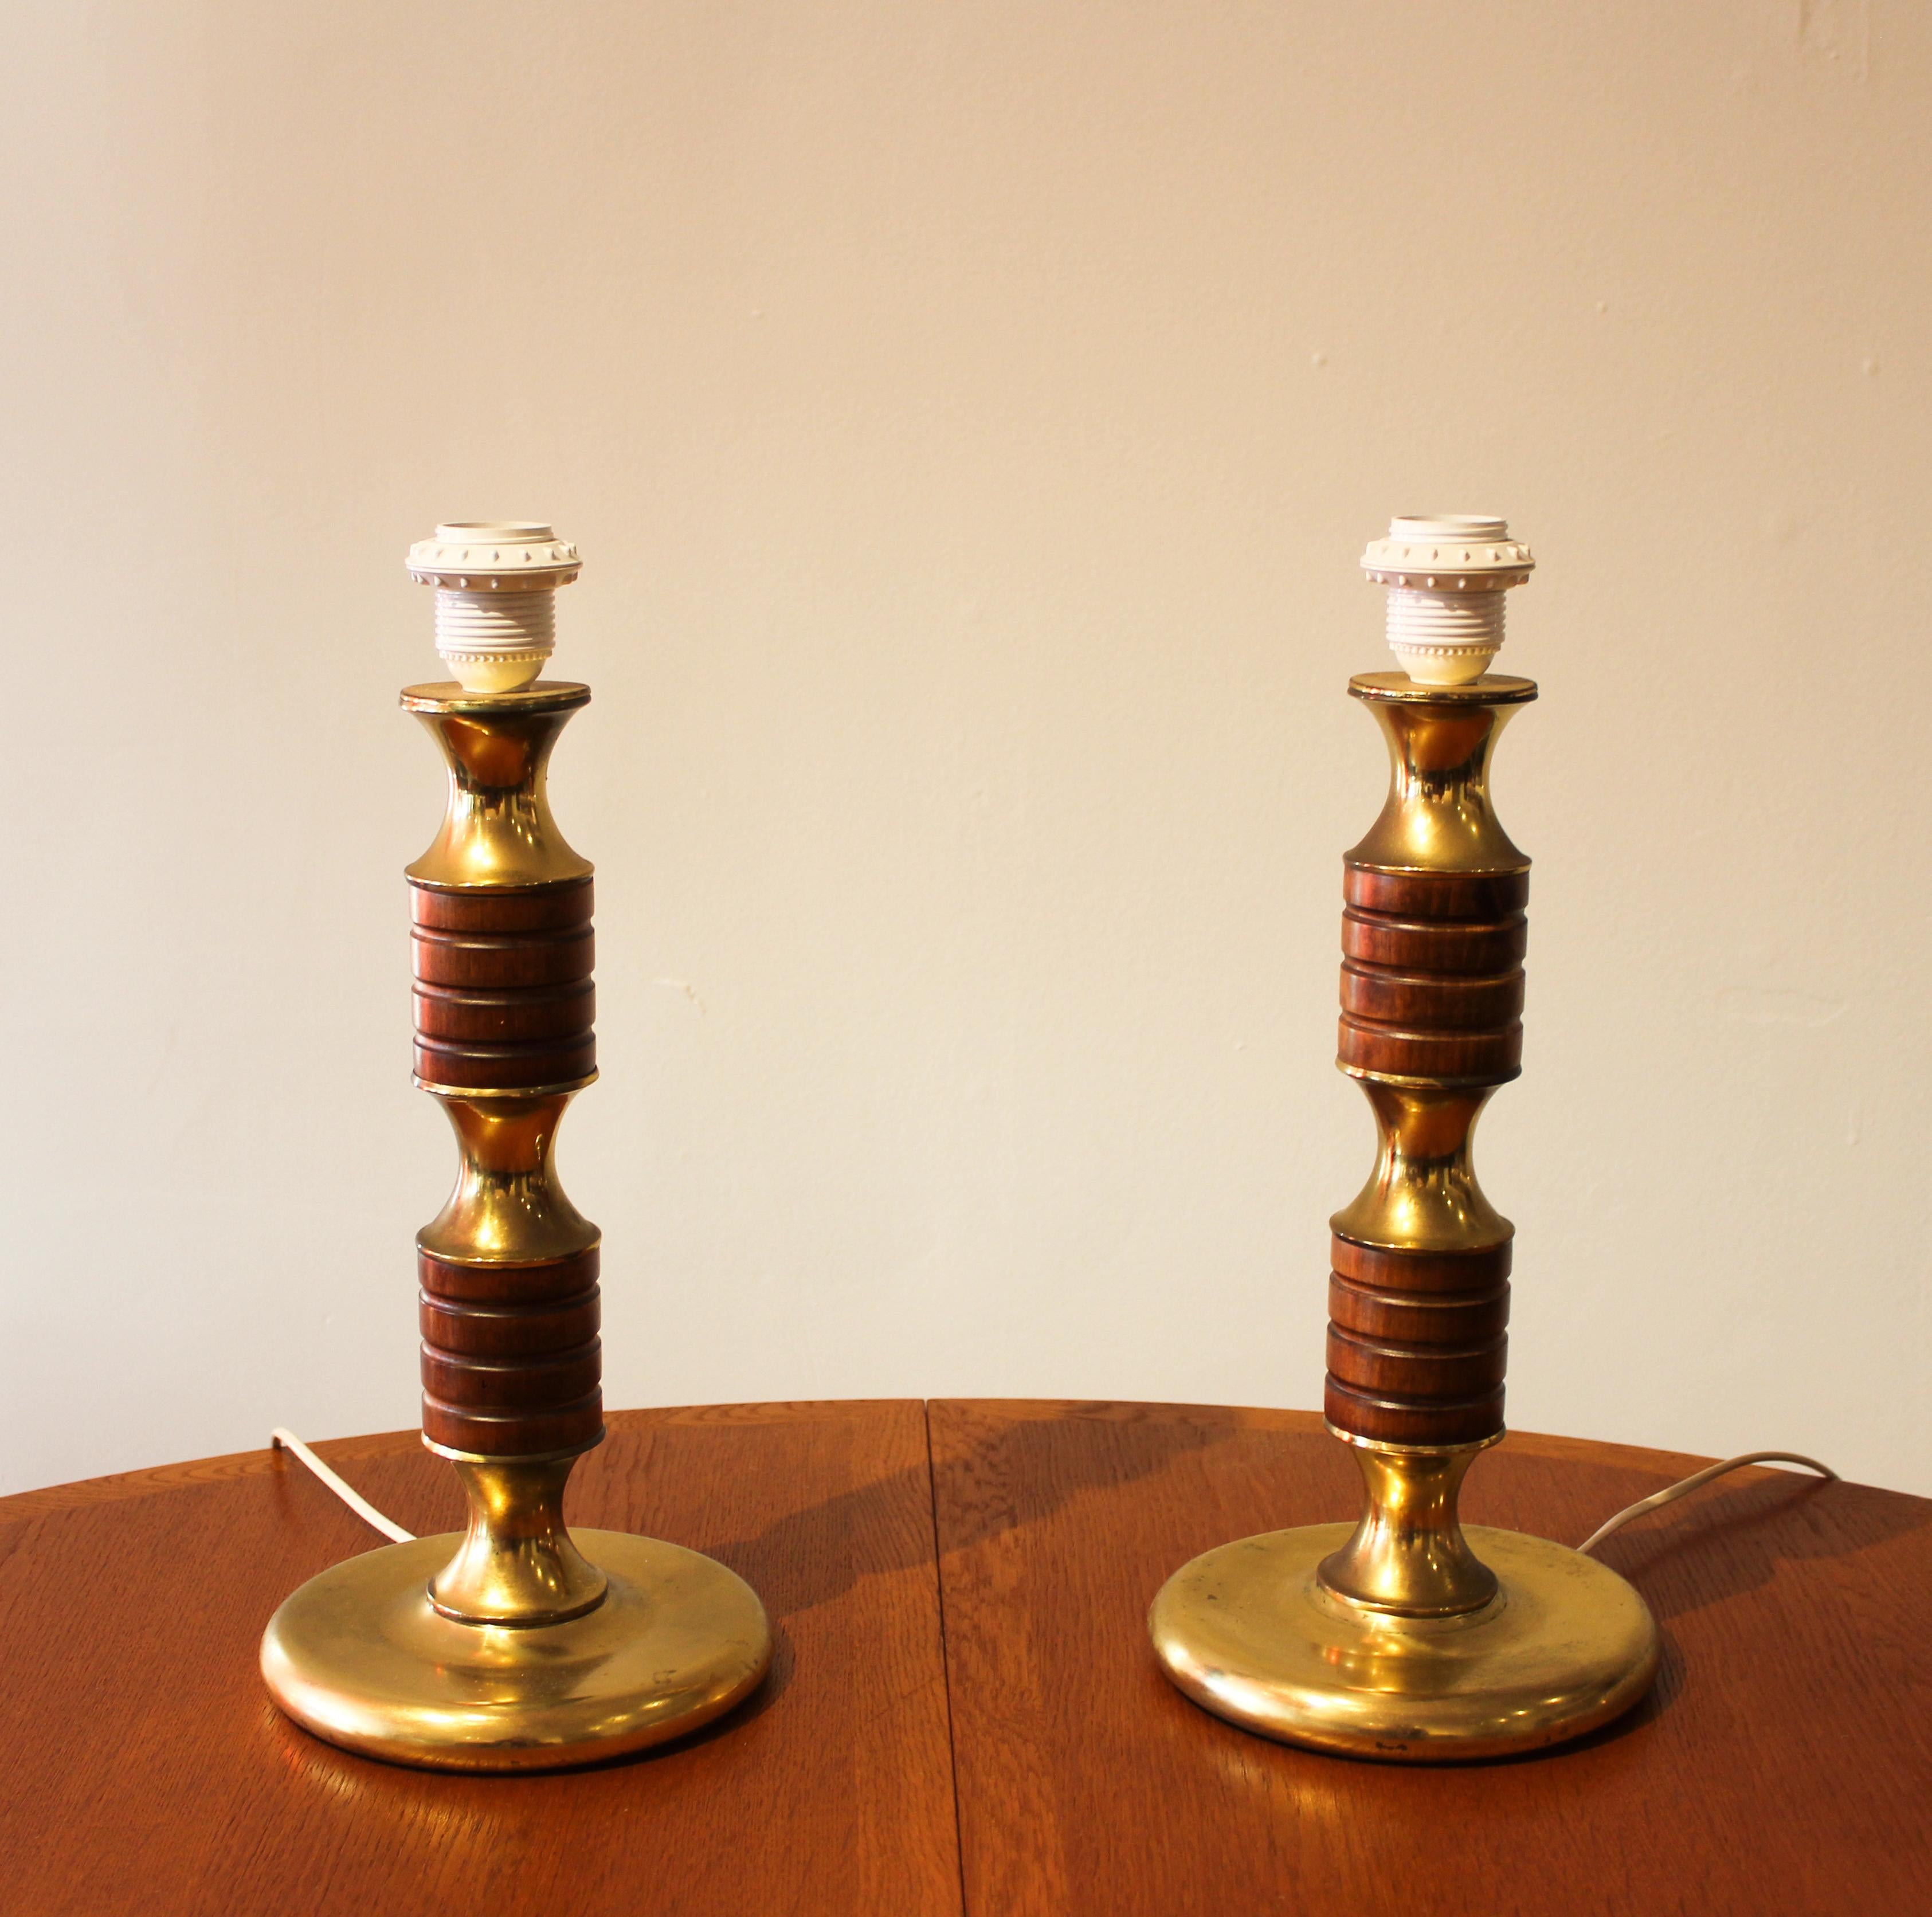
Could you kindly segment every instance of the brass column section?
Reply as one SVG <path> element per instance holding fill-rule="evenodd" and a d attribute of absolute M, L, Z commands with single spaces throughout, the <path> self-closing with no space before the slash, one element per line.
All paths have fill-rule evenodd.
<path fill-rule="evenodd" d="M 1326 1412 L 1331 1429 L 1352 1444 L 1365 1480 L 1365 1511 L 1353 1537 L 1317 1571 L 1330 1592 L 1389 1613 L 1438 1617 L 1478 1610 L 1496 1597 L 1496 1576 L 1469 1550 L 1456 1514 L 1460 1485 L 1476 1450 L 1501 1438 L 1512 1228 L 1481 1192 L 1471 1159 L 1473 1129 L 1491 1093 L 1520 1071 L 1528 861 L 1502 830 L 1489 800 L 1489 767 L 1503 724 L 1536 691 L 1528 681 L 1489 675 L 1463 685 L 1419 687 L 1403 674 L 1359 675 L 1349 686 L 1379 722 L 1390 754 L 1391 791 L 1376 825 L 1344 859 L 1343 963 L 1338 1065 L 1363 1085 L 1377 1124 L 1376 1167 L 1358 1198 L 1332 1220 Z"/>
<path fill-rule="evenodd" d="M 553 1166 L 556 1131 L 570 1099 L 595 1078 L 592 867 L 565 842 L 549 811 L 544 775 L 559 732 L 591 695 L 583 685 L 536 679 L 552 647 L 554 592 L 578 576 L 577 552 L 543 526 L 501 524 L 446 526 L 411 551 L 412 574 L 438 588 L 438 646 L 460 682 L 410 687 L 401 700 L 436 739 L 449 772 L 446 813 L 431 847 L 409 870 L 415 956 L 416 1081 L 443 1106 L 459 1146 L 457 1184 L 440 1212 L 417 1236 L 424 1444 L 454 1463 L 469 1506 L 467 1530 L 367 1552 L 313 1579 L 280 1608 L 263 1640 L 262 1666 L 276 1702 L 305 1727 L 340 1745 L 398 1761 L 459 1769 L 533 1769 L 590 1762 L 678 1736 L 717 1717 L 758 1684 L 770 1660 L 770 1630 L 756 1595 L 726 1568 L 680 1546 L 620 1533 L 568 1531 L 562 1501 L 574 1462 L 602 1438 L 598 1232 L 562 1192 Z"/>
<path fill-rule="evenodd" d="M 1203 1706 L 1261 1734 L 1349 1754 L 1408 1760 L 1474 1759 L 1535 1748 L 1574 1736 L 1628 1709 L 1648 1688 L 1658 1654 L 1654 1622 L 1633 1589 L 1597 1562 L 1541 1539 L 1460 1524 L 1460 1486 L 1478 1453 L 1502 1440 L 1512 1228 L 1480 1191 L 1471 1158 L 1473 1129 L 1489 1096 L 1520 1071 L 1528 862 L 1497 821 L 1489 794 L 1491 757 L 1504 722 L 1537 694 L 1533 683 L 1484 670 L 1502 642 L 1502 591 L 1526 578 L 1532 562 L 1498 520 L 1397 521 L 1364 562 L 1377 582 L 1394 586 L 1390 640 L 1410 672 L 1358 675 L 1348 689 L 1375 714 L 1390 750 L 1391 788 L 1376 824 L 1346 859 L 1340 1067 L 1362 1084 L 1378 1128 L 1376 1164 L 1360 1194 L 1332 1220 L 1326 1413 L 1331 1431 L 1352 1448 L 1365 1484 L 1360 1520 L 1270 1533 L 1210 1551 L 1174 1574 L 1154 1601 L 1149 1627 L 1168 1675 Z"/>
<path fill-rule="evenodd" d="M 568 1101 L 595 1077 L 592 868 L 562 839 L 548 808 L 544 774 L 558 733 L 589 700 L 588 688 L 568 684 L 451 698 L 449 688 L 412 687 L 402 699 L 442 748 L 450 780 L 445 822 L 429 850 L 409 869 L 414 930 L 416 1082 L 442 1102 L 459 1144 L 455 1190 L 418 1238 L 424 1442 L 456 1462 L 470 1504 L 464 1546 L 430 1582 L 431 1601 L 446 1617 L 515 1624 L 580 1616 L 602 1600 L 605 1578 L 578 1552 L 562 1520 L 561 1499 L 573 1459 L 602 1436 L 597 1228 L 571 1204 L 551 1170 L 554 1136 Z"/>

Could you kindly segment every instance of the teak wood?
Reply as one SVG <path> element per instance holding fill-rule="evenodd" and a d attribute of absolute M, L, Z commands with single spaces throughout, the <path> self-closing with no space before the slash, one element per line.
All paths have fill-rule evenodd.
<path fill-rule="evenodd" d="M 12 1917 L 206 1913 L 718 1913 L 852 1917 L 1172 1917 L 1244 1911 L 1372 1917 L 1610 1917 L 1916 1910 L 1932 1870 L 1932 1502 L 1773 1472 L 1744 1472 L 1608 1541 L 1603 1554 L 1634 1580 L 1664 1624 L 1664 1676 L 1648 1702 L 1610 1730 L 1537 1757 L 1474 1766 L 1400 1769 L 1319 1756 L 1249 1736 L 1192 1706 L 1160 1675 L 1142 1618 L 1172 1564 L 1218 1540 L 1346 1510 L 1354 1489 L 1348 1459 L 1310 1414 L 1184 1406 L 953 1402 L 752 1406 L 611 1414 L 610 1439 L 578 1467 L 571 1511 L 583 1523 L 651 1532 L 711 1552 L 758 1585 L 777 1628 L 773 1677 L 746 1709 L 687 1743 L 585 1772 L 500 1778 L 412 1772 L 344 1756 L 290 1726 L 261 1691 L 254 1654 L 262 1622 L 292 1582 L 374 1543 L 374 1534 L 291 1460 L 258 1452 L 0 1498 L 0 1909 Z M 1568 1540 L 1702 1462 L 1670 1454 L 1513 1434 L 1470 1487 L 1471 1516 Z M 408 1432 L 320 1448 L 376 1504 L 419 1532 L 458 1521 L 456 1487 Z"/>
<path fill-rule="evenodd" d="M 424 1088 L 451 1094 L 459 1134 L 480 1134 L 494 1108 L 458 1096 L 463 1091 L 529 1094 L 530 1150 L 519 1148 L 514 1121 L 490 1131 L 500 1148 L 484 1154 L 494 1174 L 507 1182 L 542 1168 L 537 1138 L 554 1130 L 568 1089 L 596 1072 L 593 880 L 577 877 L 524 886 L 458 889 L 412 880 L 410 886 L 415 976 L 415 1075 Z M 595 1442 L 602 1425 L 597 1243 L 586 1222 L 590 1242 L 562 1258 L 514 1257 L 492 1239 L 486 1255 L 442 1256 L 419 1250 L 421 1361 L 424 1435 L 452 1450 L 496 1457 L 582 1448 Z"/>

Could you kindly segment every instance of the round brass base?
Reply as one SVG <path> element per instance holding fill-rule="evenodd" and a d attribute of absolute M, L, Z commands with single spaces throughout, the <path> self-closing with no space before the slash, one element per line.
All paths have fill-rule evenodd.
<path fill-rule="evenodd" d="M 455 1554 L 460 1534 L 418 1538 L 346 1560 L 302 1585 L 278 1610 L 262 1640 L 261 1669 L 276 1703 L 319 1737 L 353 1750 L 400 1763 L 470 1771 L 532 1770 L 586 1764 L 685 1735 L 725 1712 L 756 1687 L 770 1664 L 771 1636 L 763 1606 L 748 1586 L 720 1563 L 677 1545 L 624 1534 L 588 1529 L 574 1534 L 584 1552 L 608 1574 L 608 1594 L 592 1611 L 554 1624 L 513 1628 L 461 1623 L 437 1613 L 427 1594 L 430 1578 Z"/>
<path fill-rule="evenodd" d="M 1156 1650 L 1170 1678 L 1196 1703 L 1252 1732 L 1334 1753 L 1396 1761 L 1465 1761 L 1528 1750 L 1575 1737 L 1614 1718 L 1641 1700 L 1655 1674 L 1660 1641 L 1649 1610 L 1626 1581 L 1594 1560 L 1544 1539 L 1485 1527 L 1467 1527 L 1468 1543 L 1499 1580 L 1498 1596 L 1478 1611 L 1437 1620 L 1394 1617 L 1334 1597 L 1316 1582 L 1316 1567 L 1349 1538 L 1354 1527 L 1342 1523 L 1283 1531 L 1238 1540 L 1200 1556 L 1174 1574 L 1155 1598 L 1148 1621 Z"/>

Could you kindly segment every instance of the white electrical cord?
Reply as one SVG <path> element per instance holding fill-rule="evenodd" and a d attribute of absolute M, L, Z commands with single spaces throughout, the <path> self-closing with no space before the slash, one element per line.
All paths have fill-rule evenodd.
<path fill-rule="evenodd" d="M 412 1541 L 416 1535 L 400 1526 L 368 1502 L 295 1435 L 284 1428 L 277 1427 L 272 1432 L 272 1446 L 287 1449 L 362 1518 L 395 1543 Z"/>
<path fill-rule="evenodd" d="M 1726 1473 L 1744 1466 L 1774 1462 L 1794 1463 L 1814 1471 L 1827 1480 L 1838 1481 L 1840 1474 L 1824 1463 L 1802 1454 L 1776 1451 L 1760 1451 L 1740 1455 L 1717 1462 L 1659 1492 L 1636 1502 L 1616 1514 L 1576 1547 L 1580 1553 L 1588 1553 L 1600 1542 L 1636 1518 L 1675 1502 Z"/>
<path fill-rule="evenodd" d="M 1748 1465 L 1772 1462 L 1792 1462 L 1814 1471 L 1826 1480 L 1838 1481 L 1840 1475 L 1829 1466 L 1803 1454 L 1774 1451 L 1760 1451 L 1739 1455 L 1715 1463 L 1616 1513 L 1576 1547 L 1580 1553 L 1591 1552 L 1596 1545 L 1634 1519 L 1672 1503 L 1730 1471 Z M 272 1433 L 272 1445 L 288 1449 L 334 1493 L 371 1526 L 395 1542 L 412 1541 L 415 1534 L 402 1528 L 368 1502 L 290 1431 L 278 1426 Z"/>

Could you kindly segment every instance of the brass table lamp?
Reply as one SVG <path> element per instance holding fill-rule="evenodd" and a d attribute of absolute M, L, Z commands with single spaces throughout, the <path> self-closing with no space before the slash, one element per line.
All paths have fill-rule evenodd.
<path fill-rule="evenodd" d="M 407 688 L 401 701 L 438 742 L 450 770 L 446 816 L 432 846 L 408 871 L 414 926 L 416 1082 L 441 1102 L 457 1136 L 460 1166 L 451 1198 L 418 1238 L 424 1444 L 453 1462 L 470 1503 L 466 1532 L 419 1538 L 352 1557 L 304 1584 L 275 1612 L 260 1648 L 262 1672 L 277 1704 L 309 1730 L 346 1748 L 401 1762 L 470 1771 L 535 1769 L 592 1762 L 685 1734 L 728 1710 L 760 1682 L 771 1654 L 769 1625 L 757 1595 L 725 1566 L 680 1546 L 621 1533 L 566 1528 L 562 1498 L 574 1460 L 602 1438 L 597 1230 L 563 1195 L 550 1163 L 556 1128 L 569 1100 L 595 1078 L 591 867 L 558 832 L 545 798 L 545 766 L 558 734 L 591 695 L 584 685 L 538 679 L 552 647 L 555 591 L 578 576 L 578 553 L 543 525 L 448 524 L 410 550 L 412 574 L 436 588 L 437 646 L 458 681 Z"/>
<path fill-rule="evenodd" d="M 1345 856 L 1340 1068 L 1362 1084 L 1380 1134 L 1378 1162 L 1363 1192 L 1333 1220 L 1325 1417 L 1334 1436 L 1352 1448 L 1366 1484 L 1360 1521 L 1279 1531 L 1210 1550 L 1174 1574 L 1154 1600 L 1149 1629 L 1167 1674 L 1194 1701 L 1252 1732 L 1334 1752 L 1398 1760 L 1481 1759 L 1575 1737 L 1629 1709 L 1649 1688 L 1659 1652 L 1654 1621 L 1632 1587 L 1595 1560 L 1540 1538 L 1460 1524 L 1458 1490 L 1477 1454 L 1501 1440 L 1512 1232 L 1476 1183 L 1470 1137 L 1488 1097 L 1519 1073 L 1528 862 L 1498 824 L 1490 801 L 1490 760 L 1502 725 L 1537 694 L 1532 682 L 1486 670 L 1502 642 L 1504 590 L 1526 580 L 1534 560 L 1498 519 L 1398 519 L 1362 562 L 1372 581 L 1390 587 L 1389 639 L 1406 671 L 1358 675 L 1348 688 L 1380 723 L 1393 762 L 1390 794 L 1370 835 Z"/>

